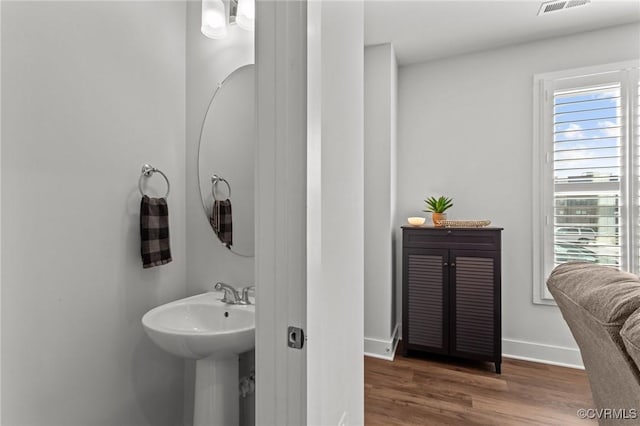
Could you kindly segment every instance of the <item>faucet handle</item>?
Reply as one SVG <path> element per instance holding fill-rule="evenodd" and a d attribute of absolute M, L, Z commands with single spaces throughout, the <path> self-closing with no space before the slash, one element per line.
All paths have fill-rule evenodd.
<path fill-rule="evenodd" d="M 236 289 L 234 287 L 222 282 L 217 282 L 214 287 L 214 290 L 220 291 L 224 291 L 224 296 L 222 300 L 223 303 L 232 304 L 237 304 L 241 300 Z"/>
<path fill-rule="evenodd" d="M 248 295 L 250 291 L 254 291 L 255 293 L 255 287 L 256 286 L 252 285 L 251 286 L 247 286 L 243 288 L 242 287 L 241 296 L 241 303 L 249 305 L 252 304 L 250 300 Z"/>

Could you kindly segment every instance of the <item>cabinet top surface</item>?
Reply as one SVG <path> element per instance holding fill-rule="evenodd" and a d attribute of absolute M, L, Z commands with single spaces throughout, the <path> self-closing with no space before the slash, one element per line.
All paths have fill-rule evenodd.
<path fill-rule="evenodd" d="M 437 227 L 430 225 L 412 226 L 414 225 L 404 225 L 400 227 L 404 230 L 454 230 L 477 231 L 485 231 L 489 230 L 494 231 L 501 231 L 505 228 L 499 227 L 490 226 L 482 227 Z"/>

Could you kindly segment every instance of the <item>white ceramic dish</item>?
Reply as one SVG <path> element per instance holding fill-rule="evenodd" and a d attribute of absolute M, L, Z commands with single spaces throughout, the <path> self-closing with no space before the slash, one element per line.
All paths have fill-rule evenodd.
<path fill-rule="evenodd" d="M 426 219 L 423 217 L 409 217 L 407 220 L 410 225 L 415 226 L 420 226 L 424 224 Z"/>

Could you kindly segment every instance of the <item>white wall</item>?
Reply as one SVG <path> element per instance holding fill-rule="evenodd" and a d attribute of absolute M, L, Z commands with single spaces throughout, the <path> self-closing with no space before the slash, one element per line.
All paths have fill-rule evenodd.
<path fill-rule="evenodd" d="M 235 255 L 223 246 L 215 235 L 202 206 L 197 173 L 199 138 L 201 128 L 207 109 L 218 83 L 222 81 L 238 67 L 254 62 L 253 33 L 234 26 L 229 27 L 229 34 L 225 39 L 215 40 L 205 37 L 200 31 L 201 2 L 187 2 L 187 102 L 186 106 L 187 126 L 187 177 L 187 283 L 189 295 L 212 289 L 216 281 L 222 281 L 239 286 L 254 284 L 254 258 L 244 258 Z"/>
<path fill-rule="evenodd" d="M 491 219 L 495 225 L 504 226 L 502 263 L 503 351 L 508 354 L 560 363 L 580 365 L 581 361 L 574 341 L 557 308 L 552 306 L 533 305 L 532 298 L 532 185 L 533 74 L 637 58 L 640 51 L 639 25 L 634 24 L 471 54 L 400 68 L 399 79 L 398 187 L 398 227 L 402 225 L 408 216 L 422 215 L 424 196 L 445 194 L 454 198 L 454 206 L 448 214 L 451 219 Z M 402 312 L 398 295 L 398 319 Z M 401 251 L 401 241 L 397 240 L 399 257 Z M 397 282 L 401 283 L 399 267 Z"/>
<path fill-rule="evenodd" d="M 144 333 L 140 319 L 149 308 L 185 296 L 184 133 L 185 129 L 185 3 L 176 2 L 3 2 L 2 7 L 2 331 L 2 425 L 109 425 L 177 425 L 182 423 L 183 361 L 156 347 Z M 173 263 L 143 271 L 140 258 L 138 177 L 145 161 L 162 169 L 172 181 L 169 203 Z M 150 184 L 159 194 L 165 191 L 163 180 L 155 175 Z"/>
<path fill-rule="evenodd" d="M 395 309 L 395 278 L 393 265 L 394 261 L 395 217 L 396 202 L 395 197 L 396 172 L 395 161 L 396 141 L 395 126 L 396 116 L 397 66 L 394 49 L 391 43 L 365 47 L 364 58 L 364 207 L 364 304 L 365 308 L 364 325 L 364 354 L 392 359 L 397 342 Z"/>
<path fill-rule="evenodd" d="M 2 282 L 2 259 L 1 248 L 2 244 L 0 243 L 0 360 L 1 360 L 2 348 L 1 329 L 2 331 L 2 300 L 1 296 Z M 0 166 L 1 164 L 2 138 L 2 110 L 1 106 L 2 92 L 2 81 L 1 77 L 2 63 L 1 46 L 0 49 Z M 2 242 L 1 232 L 2 226 L 2 222 L 1 218 L 2 214 L 2 176 L 0 172 L 0 242 Z M 0 362 L 0 425 L 2 422 L 2 385 L 1 387 L 2 379 L 2 370 L 1 361 Z M 2 2 L 0 2 L 0 47 L 2 42 Z"/>
<path fill-rule="evenodd" d="M 364 380 L 363 355 L 364 304 L 363 299 L 364 259 L 364 105 L 364 24 L 362 2 L 318 2 L 309 6 L 310 21 L 316 24 L 309 29 L 310 39 L 308 73 L 308 124 L 309 128 L 308 155 L 308 239 L 307 316 L 308 320 L 307 393 L 308 406 L 307 423 L 315 425 L 364 424 L 363 384 Z"/>
<path fill-rule="evenodd" d="M 254 284 L 254 258 L 245 258 L 234 255 L 224 248 L 215 235 L 203 210 L 197 174 L 200 129 L 209 103 L 218 83 L 223 81 L 229 74 L 239 67 L 254 62 L 254 34 L 234 26 L 229 27 L 228 37 L 221 40 L 208 39 L 200 31 L 201 3 L 190 1 L 187 5 L 186 50 L 186 87 L 187 93 L 186 110 L 186 197 L 187 267 L 186 271 L 187 293 L 191 295 L 210 290 L 218 280 L 240 287 Z M 185 424 L 190 424 L 192 418 L 194 362 L 187 362 L 185 389 Z M 253 424 L 254 396 L 241 400 L 241 424 Z M 241 357 L 240 375 L 245 374 L 253 363 L 253 352 Z"/>
<path fill-rule="evenodd" d="M 391 140 L 390 161 L 391 165 L 390 176 L 390 190 L 392 234 L 392 274 L 394 281 L 393 285 L 395 289 L 402 284 L 401 280 L 396 279 L 399 270 L 401 272 L 402 264 L 397 261 L 397 241 L 402 239 L 401 231 L 394 225 L 398 223 L 398 119 L 399 68 L 395 53 L 392 58 L 391 71 L 391 100 L 390 104 L 391 108 L 390 112 L 391 118 Z M 392 310 L 391 323 L 392 329 L 398 326 L 398 340 L 401 336 L 401 321 L 398 317 L 401 313 L 396 306 L 402 301 L 401 292 L 392 291 Z"/>

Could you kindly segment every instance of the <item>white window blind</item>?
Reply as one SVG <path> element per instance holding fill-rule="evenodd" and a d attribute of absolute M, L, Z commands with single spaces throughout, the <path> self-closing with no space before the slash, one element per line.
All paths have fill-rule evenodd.
<path fill-rule="evenodd" d="M 534 303 L 552 303 L 552 298 L 545 286 L 546 279 L 553 268 L 559 264 L 572 261 L 589 262 L 611 266 L 637 273 L 640 262 L 640 220 L 640 141 L 638 135 L 640 129 L 638 61 L 539 75 L 535 76 L 534 174 L 536 178 L 534 185 L 534 282 Z"/>
<path fill-rule="evenodd" d="M 621 265 L 623 235 L 625 230 L 621 228 L 622 178 L 623 161 L 621 88 L 619 83 L 553 91 L 553 152 L 554 210 L 553 222 L 554 242 L 554 266 L 569 261 L 583 261 L 615 266 Z"/>

